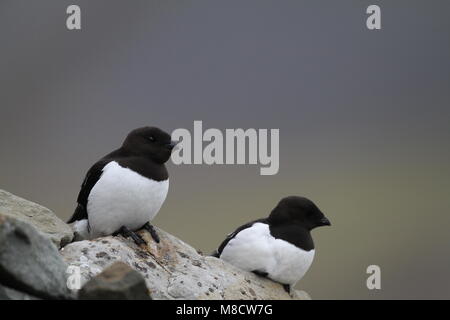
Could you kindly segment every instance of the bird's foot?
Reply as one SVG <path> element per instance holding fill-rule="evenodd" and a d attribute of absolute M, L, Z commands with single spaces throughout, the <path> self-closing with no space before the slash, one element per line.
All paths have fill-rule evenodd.
<path fill-rule="evenodd" d="M 114 234 L 120 234 L 126 238 L 127 238 L 131 237 L 136 244 L 137 245 L 142 248 L 143 246 L 144 248 L 147 244 L 146 243 L 141 236 L 136 233 L 125 226 L 123 226 Z"/>
<path fill-rule="evenodd" d="M 142 227 L 149 232 L 155 242 L 158 243 L 160 242 L 160 239 L 156 231 L 152 225 L 148 222 Z"/>
<path fill-rule="evenodd" d="M 283 284 L 283 287 L 286 292 L 290 295 L 291 293 L 291 286 L 288 284 Z"/>

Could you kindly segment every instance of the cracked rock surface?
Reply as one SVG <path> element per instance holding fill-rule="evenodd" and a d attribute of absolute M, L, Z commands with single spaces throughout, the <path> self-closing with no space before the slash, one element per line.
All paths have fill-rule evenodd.
<path fill-rule="evenodd" d="M 66 246 L 60 251 L 67 264 L 80 267 L 82 281 L 82 285 L 94 277 L 116 261 L 121 261 L 142 274 L 152 299 L 310 299 L 304 291 L 295 291 L 290 295 L 284 291 L 281 285 L 272 281 L 241 270 L 217 258 L 202 255 L 193 248 L 177 238 L 157 228 L 157 230 L 162 242 L 156 244 L 146 230 L 139 232 L 149 245 L 145 247 L 138 247 L 132 240 L 117 236 L 111 236 L 90 240 L 74 242 Z"/>

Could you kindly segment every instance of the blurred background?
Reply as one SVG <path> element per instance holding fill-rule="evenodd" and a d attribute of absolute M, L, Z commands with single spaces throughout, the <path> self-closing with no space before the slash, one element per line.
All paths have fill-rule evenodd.
<path fill-rule="evenodd" d="M 168 165 L 172 180 L 168 197 L 154 223 L 204 252 L 210 252 L 236 227 L 251 220 L 266 216 L 282 197 L 293 194 L 310 197 L 332 221 L 333 227 L 313 230 L 316 247 L 316 258 L 310 270 L 298 285 L 316 299 L 385 299 L 450 298 L 450 125 L 450 1 L 286 1 L 246 0 L 142 1 L 49 1 L 1 0 L 0 8 L 0 188 L 47 206 L 65 220 L 72 214 L 81 182 L 86 172 L 95 161 L 119 146 L 129 130 L 144 125 L 156 125 L 170 132 L 177 128 L 193 129 L 193 120 L 203 120 L 203 128 L 280 128 L 280 170 L 276 176 L 259 176 L 259 166 L 237 165 Z M 380 5 L 382 12 L 382 30 L 370 32 L 366 27 L 366 9 L 371 3 Z M 66 30 L 66 7 L 77 3 L 82 9 L 82 31 Z M 382 290 L 369 291 L 366 286 L 366 267 L 372 264 L 380 265 Z"/>

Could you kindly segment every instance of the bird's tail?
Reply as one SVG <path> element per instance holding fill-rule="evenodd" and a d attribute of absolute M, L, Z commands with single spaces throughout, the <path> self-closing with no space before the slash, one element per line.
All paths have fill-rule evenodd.
<path fill-rule="evenodd" d="M 86 209 L 82 205 L 78 204 L 72 216 L 67 222 L 69 224 L 79 220 L 87 219 L 88 216 L 87 215 Z"/>
<path fill-rule="evenodd" d="M 211 253 L 210 256 L 218 258 L 220 258 L 220 255 L 217 249 Z"/>

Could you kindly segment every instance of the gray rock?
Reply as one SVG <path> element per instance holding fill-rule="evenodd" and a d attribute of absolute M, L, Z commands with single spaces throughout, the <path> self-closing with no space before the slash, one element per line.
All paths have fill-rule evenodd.
<path fill-rule="evenodd" d="M 0 285 L 0 300 L 39 300 L 39 299 L 26 293 L 22 292 Z"/>
<path fill-rule="evenodd" d="M 52 211 L 42 206 L 16 196 L 6 191 L 0 189 L 0 214 L 13 217 L 24 222 L 31 224 L 55 243 L 58 247 L 63 246 L 71 241 L 73 237 L 73 233 L 70 227 L 56 216 Z"/>
<path fill-rule="evenodd" d="M 146 286 L 145 280 L 141 274 L 122 262 L 116 262 L 104 270 L 98 275 L 87 282 L 79 292 L 78 299 L 100 300 L 149 300 L 150 298 L 148 290 Z"/>
<path fill-rule="evenodd" d="M 8 287 L 40 298 L 49 299 L 58 299 L 71 298 L 72 296 L 66 285 L 66 271 L 67 267 L 54 244 L 46 237 L 39 232 L 32 226 L 11 217 L 0 215 L 0 284 Z"/>
<path fill-rule="evenodd" d="M 147 241 L 148 245 L 140 248 L 131 240 L 119 236 L 115 237 L 111 236 L 72 243 L 61 249 L 61 253 L 67 263 L 80 268 L 81 274 L 81 282 L 86 283 L 115 261 L 121 261 L 138 271 L 144 276 L 150 295 L 154 299 L 295 299 L 309 299 L 308 295 L 301 292 L 294 292 L 292 296 L 286 293 L 281 285 L 272 281 L 241 270 L 219 259 L 199 254 L 195 249 L 173 236 L 161 230 L 156 229 L 162 241 L 157 245 L 146 231 L 140 231 L 141 236 Z"/>

